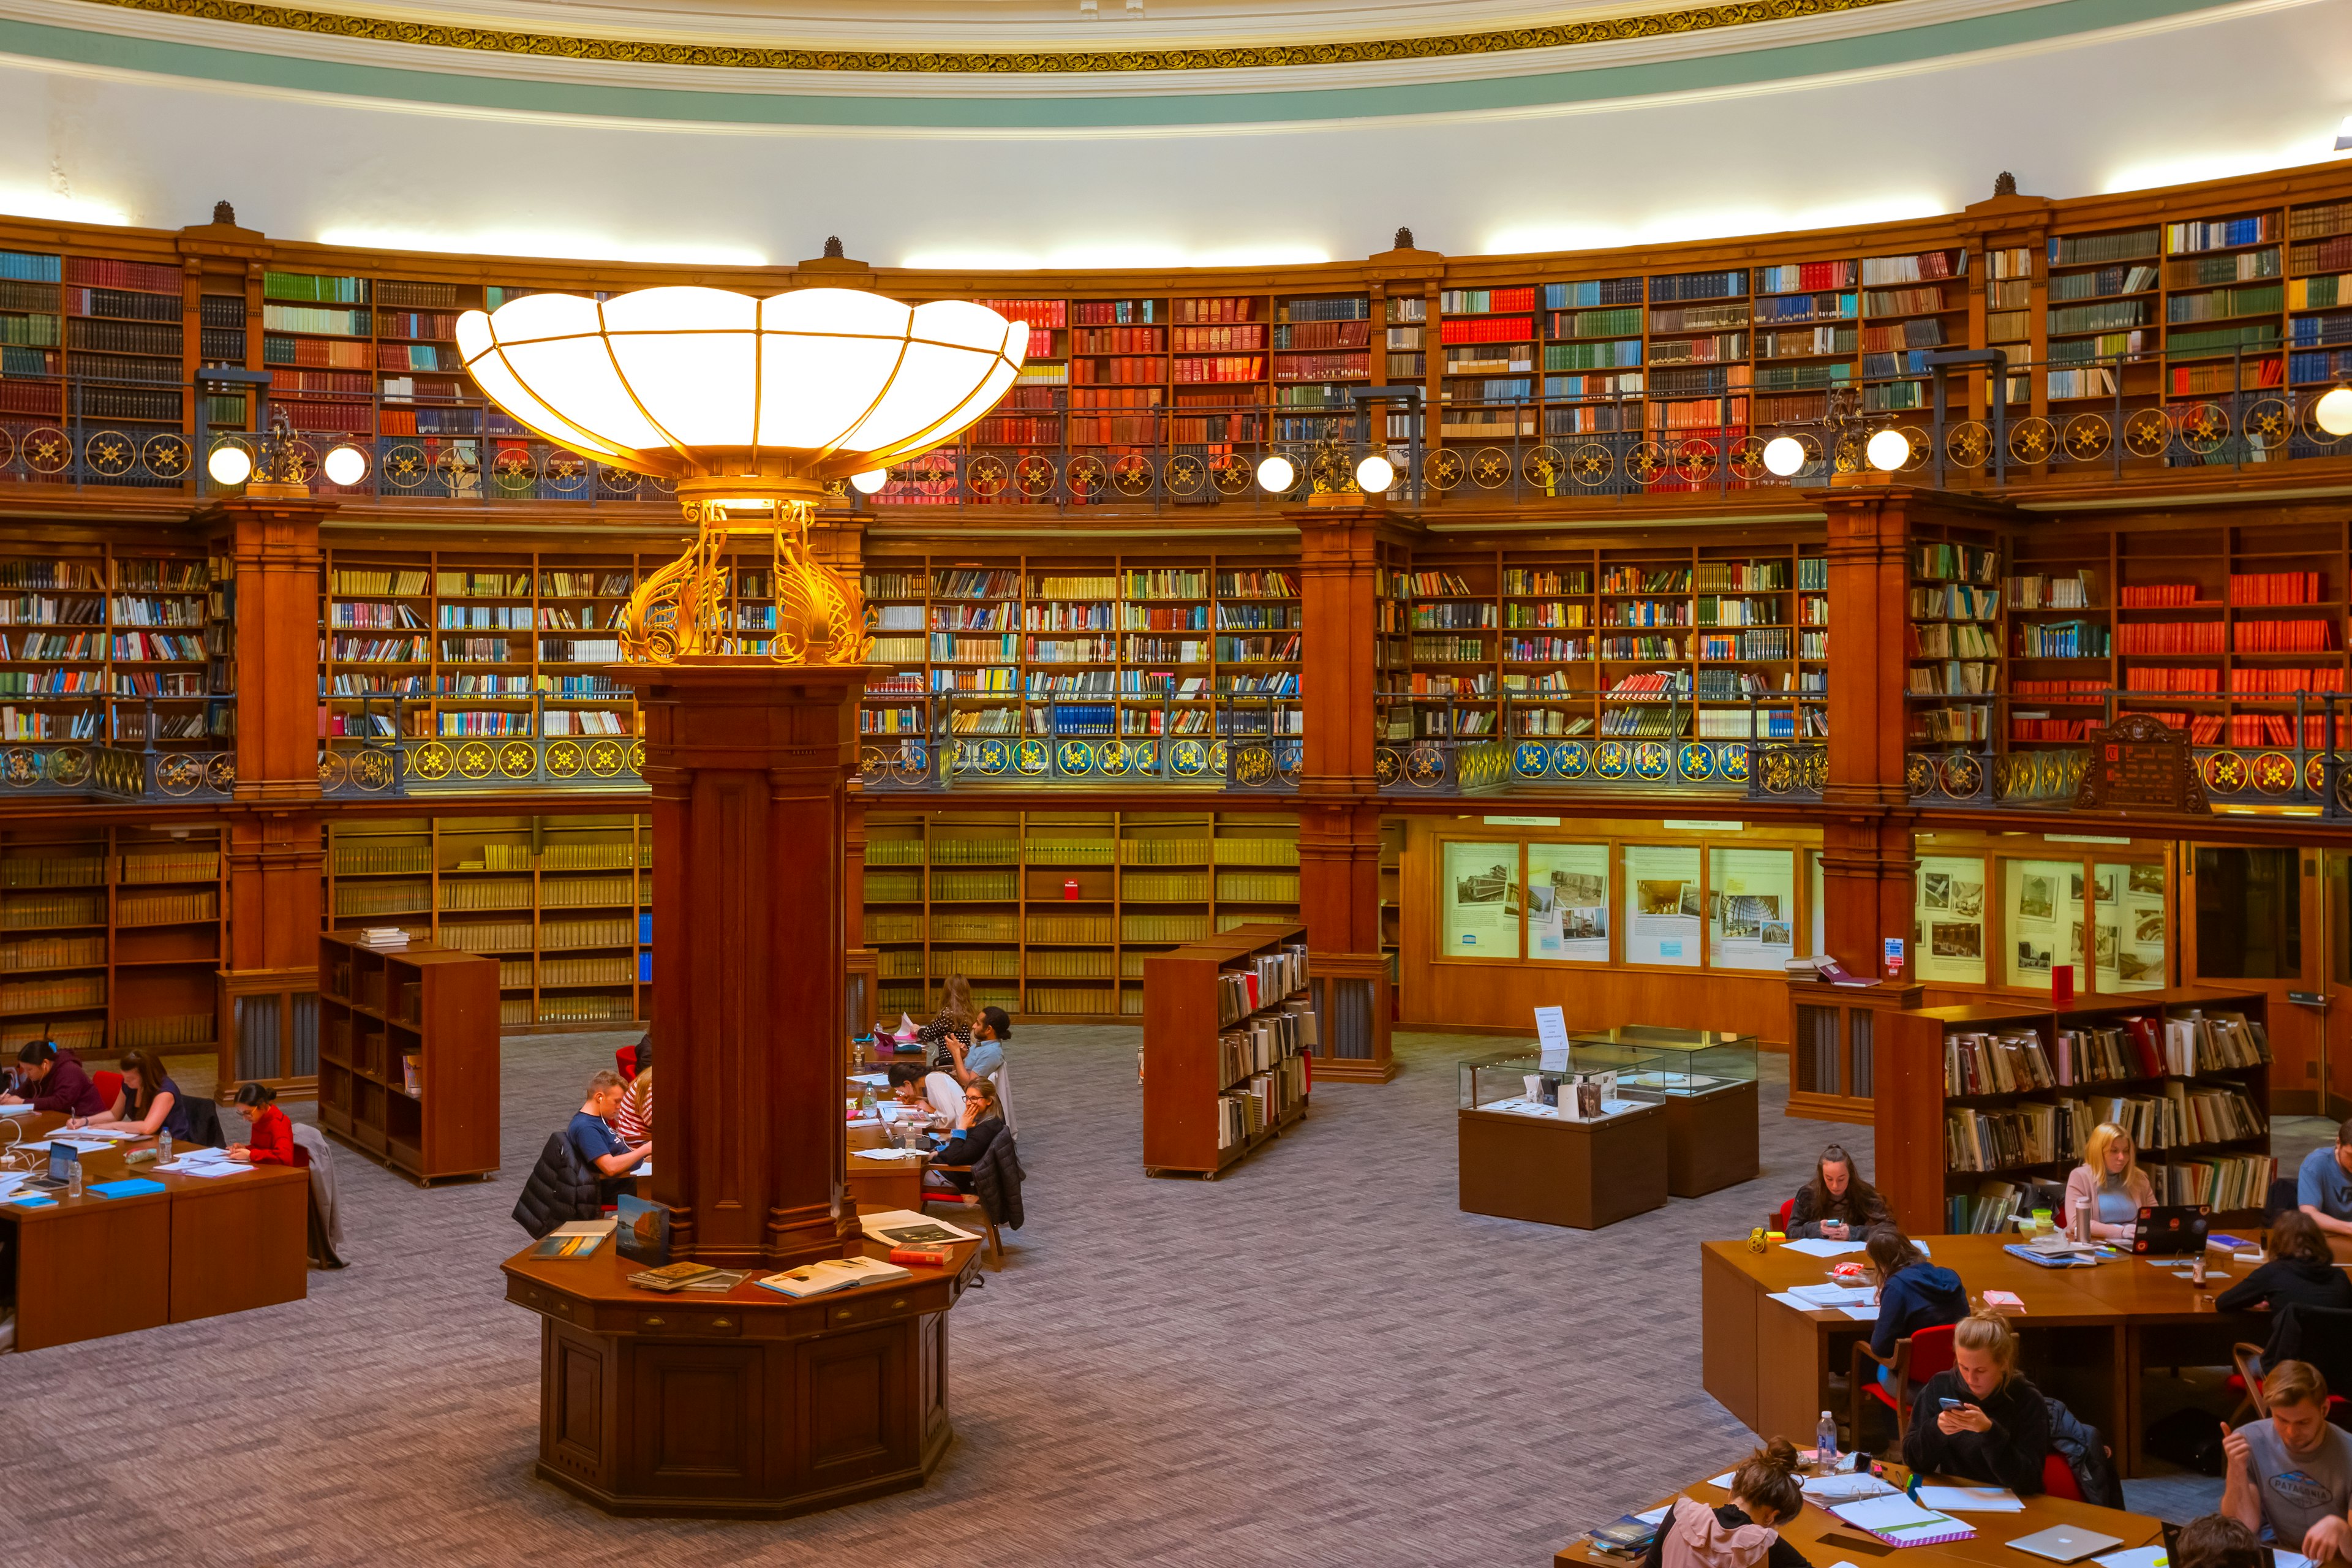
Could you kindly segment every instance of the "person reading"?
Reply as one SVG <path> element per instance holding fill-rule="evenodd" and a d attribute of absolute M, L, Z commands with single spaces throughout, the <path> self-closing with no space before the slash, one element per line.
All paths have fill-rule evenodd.
<path fill-rule="evenodd" d="M 1873 1226 L 1890 1222 L 1892 1215 L 1882 1196 L 1860 1176 L 1851 1155 L 1841 1145 L 1832 1144 L 1822 1150 L 1811 1180 L 1796 1194 L 1785 1234 L 1791 1239 L 1854 1239 L 1866 1234 Z"/>
<path fill-rule="evenodd" d="M 950 1128 L 962 1104 L 962 1092 L 951 1076 L 910 1063 L 898 1063 L 886 1069 L 892 1103 L 882 1118 L 890 1126 L 926 1133 L 943 1132 Z"/>
<path fill-rule="evenodd" d="M 70 1049 L 61 1049 L 48 1039 L 27 1043 L 17 1052 L 17 1089 L 0 1096 L 0 1104 L 29 1104 L 37 1111 L 89 1118 L 107 1109 L 78 1055 Z"/>
<path fill-rule="evenodd" d="M 568 1123 L 567 1135 L 583 1164 L 597 1174 L 601 1200 L 608 1206 L 614 1202 L 630 1173 L 652 1154 L 651 1139 L 634 1146 L 624 1142 L 609 1122 L 621 1102 L 625 1089 L 617 1073 L 607 1068 L 592 1075 L 583 1104 Z"/>
<path fill-rule="evenodd" d="M 1898 1392 L 1891 1362 L 1898 1342 L 1918 1330 L 1956 1323 L 1969 1313 L 1969 1298 L 1958 1274 L 1933 1263 L 1895 1225 L 1880 1225 L 1865 1239 L 1865 1255 L 1878 1282 L 1878 1311 L 1869 1344 L 1870 1353 L 1881 1363 L 1877 1378 L 1891 1395 Z"/>
<path fill-rule="evenodd" d="M 2266 1241 L 2270 1258 L 2215 1300 L 2216 1309 L 2222 1311 L 2250 1310 L 2262 1306 L 2274 1310 L 2293 1303 L 2334 1310 L 2352 1310 L 2352 1277 L 2336 1264 L 2326 1237 L 2316 1221 L 2298 1209 L 2281 1214 L 2272 1226 Z"/>
<path fill-rule="evenodd" d="M 2044 1461 L 2052 1450 L 2052 1424 L 2046 1397 L 2016 1370 L 2018 1340 L 2008 1320 L 1991 1309 L 1979 1309 L 1958 1323 L 1954 1334 L 1955 1365 L 1935 1374 L 1917 1392 L 1903 1445 L 1904 1462 L 1916 1471 L 2004 1487 L 2022 1496 L 2042 1492 Z"/>
<path fill-rule="evenodd" d="M 2114 1123 L 2103 1123 L 2094 1129 L 2086 1143 L 2084 1163 L 2068 1175 L 2063 1200 L 2068 1222 L 2079 1240 L 2130 1241 L 2135 1234 L 2139 1209 L 2156 1205 L 2150 1179 L 2137 1167 L 2135 1147 L 2127 1131 Z"/>
<path fill-rule="evenodd" d="M 230 1146 L 226 1152 L 231 1161 L 255 1164 L 297 1165 L 301 1163 L 292 1138 L 291 1123 L 285 1112 L 275 1105 L 276 1090 L 264 1084 L 249 1082 L 240 1088 L 236 1098 L 236 1108 L 252 1128 L 247 1142 Z"/>
<path fill-rule="evenodd" d="M 2352 1118 L 2339 1125 L 2335 1142 L 2312 1151 L 2298 1166 L 2296 1199 L 2299 1210 L 2325 1234 L 2352 1237 Z"/>
<path fill-rule="evenodd" d="M 1803 1553 L 1779 1534 L 1779 1528 L 1797 1520 L 1804 1502 L 1798 1478 L 1799 1452 L 1785 1437 L 1774 1437 L 1734 1470 L 1729 1485 L 1731 1500 L 1715 1509 L 1685 1497 L 1671 1500 L 1645 1556 L 1642 1568 L 1805 1568 L 1811 1567 Z"/>
<path fill-rule="evenodd" d="M 2352 1561 L 2352 1525 L 2347 1522 L 2347 1509 L 2352 1509 L 2352 1434 L 2327 1422 L 2328 1388 L 2323 1374 L 2307 1363 L 2287 1359 L 2268 1370 L 2261 1385 L 2269 1414 L 2232 1431 L 2223 1423 L 2226 1479 L 2220 1511 L 2318 1563 L 2336 1556 Z"/>
<path fill-rule="evenodd" d="M 176 1142 L 184 1142 L 193 1135 L 189 1116 L 177 1084 L 170 1078 L 156 1052 L 134 1049 L 121 1058 L 122 1082 L 111 1105 L 91 1116 L 69 1118 L 68 1130 L 87 1125 L 127 1127 L 146 1137 L 166 1131 Z"/>

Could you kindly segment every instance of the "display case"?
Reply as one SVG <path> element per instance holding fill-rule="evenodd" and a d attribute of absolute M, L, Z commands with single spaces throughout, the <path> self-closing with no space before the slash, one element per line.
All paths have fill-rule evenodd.
<path fill-rule="evenodd" d="M 1668 1147 L 1668 1191 L 1676 1197 L 1694 1197 L 1756 1178 L 1760 1167 L 1756 1036 L 1633 1024 L 1599 1031 L 1573 1032 L 1569 1038 L 1570 1072 L 1581 1074 L 1614 1073 L 1618 1095 L 1625 1101 L 1664 1105 Z"/>
<path fill-rule="evenodd" d="M 1580 1100 L 1572 1091 L 1578 1071 L 1547 1065 L 1542 1055 L 1530 1046 L 1459 1063 L 1458 1155 L 1459 1205 L 1464 1211 L 1591 1230 L 1664 1205 L 1668 1194 L 1667 1105 L 1662 1097 L 1635 1100 L 1601 1082 L 1590 1082 L 1591 1094 Z M 1571 1102 L 1566 1116 L 1558 1101 L 1565 1095 Z M 1595 1068 L 1593 1079 L 1613 1069 Z"/>

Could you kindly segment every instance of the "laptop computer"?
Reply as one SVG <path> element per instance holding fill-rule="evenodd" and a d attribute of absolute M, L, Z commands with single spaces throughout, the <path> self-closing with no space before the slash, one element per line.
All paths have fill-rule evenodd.
<path fill-rule="evenodd" d="M 46 1173 L 32 1177 L 26 1184 L 49 1190 L 62 1190 L 68 1186 L 79 1163 L 80 1151 L 74 1145 L 53 1142 L 49 1145 L 49 1160 Z"/>
<path fill-rule="evenodd" d="M 2209 1205 L 2142 1207 L 2139 1211 L 2130 1248 L 2134 1256 L 2186 1256 L 2201 1252 L 2205 1248 L 2210 1213 Z"/>
<path fill-rule="evenodd" d="M 2122 1545 L 2122 1540 L 2076 1526 L 2060 1525 L 2013 1540 L 2008 1543 L 2011 1548 L 2060 1563 L 2071 1563 Z"/>

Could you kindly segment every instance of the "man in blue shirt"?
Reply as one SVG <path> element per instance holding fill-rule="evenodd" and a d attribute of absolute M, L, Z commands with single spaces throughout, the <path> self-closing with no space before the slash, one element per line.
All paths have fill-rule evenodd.
<path fill-rule="evenodd" d="M 632 1148 L 614 1131 L 609 1120 L 620 1105 L 625 1090 L 617 1074 L 607 1068 L 592 1076 L 585 1101 L 568 1124 L 567 1135 L 581 1162 L 598 1175 L 600 1199 L 608 1206 L 614 1203 L 629 1173 L 649 1158 L 653 1146 L 651 1141 Z"/>
<path fill-rule="evenodd" d="M 974 1020 L 971 1045 L 967 1047 L 951 1037 L 947 1040 L 953 1057 L 952 1075 L 960 1084 L 967 1086 L 976 1078 L 994 1075 L 1004 1064 L 1003 1043 L 1010 1039 L 1010 1016 L 999 1006 L 984 1007 Z"/>
<path fill-rule="evenodd" d="M 2298 1169 L 2297 1205 L 2324 1231 L 2337 1236 L 2352 1237 L 2352 1119 L 2341 1123 L 2335 1144 L 2312 1151 Z"/>

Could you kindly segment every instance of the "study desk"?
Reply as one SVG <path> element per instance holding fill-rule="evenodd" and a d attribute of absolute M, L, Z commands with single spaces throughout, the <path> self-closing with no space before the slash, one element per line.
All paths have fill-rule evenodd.
<path fill-rule="evenodd" d="M 640 1266 L 608 1245 L 585 1260 L 533 1259 L 528 1248 L 504 1262 L 508 1299 L 542 1319 L 541 1437 L 537 1474 L 615 1514 L 781 1518 L 922 1485 L 948 1447 L 948 1310 L 978 1272 L 979 1244 L 957 1243 L 942 1268 L 916 1268 L 913 1278 L 796 1300 L 749 1282 L 730 1292 L 656 1294 L 625 1283 Z M 888 1248 L 866 1241 L 863 1252 L 879 1258 Z"/>
<path fill-rule="evenodd" d="M 2011 1315 L 2021 1338 L 2021 1368 L 2036 1385 L 2100 1428 L 2124 1477 L 2140 1475 L 2141 1374 L 2149 1366 L 2226 1364 L 2232 1342 L 2265 1341 L 2269 1316 L 2263 1312 L 2219 1312 L 2213 1299 L 2255 1267 L 2208 1254 L 2208 1286 L 2200 1289 L 2144 1259 L 2122 1258 L 2088 1268 L 2046 1269 L 2002 1251 L 2007 1238 L 1990 1236 L 1925 1237 L 1933 1262 L 1955 1270 L 1973 1298 L 1989 1289 L 2012 1291 L 2023 1300 L 2024 1313 Z M 1814 1430 L 1820 1410 L 1844 1408 L 1829 1392 L 1829 1374 L 1848 1373 L 1853 1342 L 1868 1339 L 1873 1326 L 1833 1310 L 1801 1312 L 1769 1297 L 1798 1285 L 1824 1283 L 1833 1264 L 1861 1258 L 1820 1258 L 1775 1243 L 1758 1255 L 1742 1240 L 1702 1243 L 1703 1384 L 1710 1394 L 1755 1432 L 1799 1440 Z"/>
<path fill-rule="evenodd" d="M 2072 1524 L 2120 1539 L 2114 1552 L 2157 1543 L 2161 1538 L 2161 1523 L 2155 1519 L 2076 1501 L 2040 1496 L 2022 1499 L 2023 1511 L 2011 1513 L 1970 1512 L 1954 1514 L 1977 1532 L 1970 1540 L 1899 1549 L 1901 1568 L 2051 1568 L 2047 1561 L 2011 1549 L 2006 1542 L 2061 1524 Z M 1832 1516 L 1821 1505 L 1809 1500 L 1797 1519 L 1779 1528 L 1780 1534 L 1818 1567 L 1837 1562 L 1898 1557 L 1896 1550 Z M 1591 1552 L 1580 1539 L 1557 1552 L 1554 1568 L 1625 1568 L 1622 1563 Z M 1714 1508 L 1730 1500 L 1727 1490 L 1699 1480 L 1677 1493 Z M 1899 1488 L 1910 1474 L 1900 1465 L 1889 1465 L 1886 1478 Z M 1739 1462 L 1736 1458 L 1712 1473 L 1721 1475 Z M 1660 1498 L 1652 1507 L 1672 1500 Z"/>
<path fill-rule="evenodd" d="M 302 1299 L 308 1294 L 308 1173 L 293 1167 L 259 1167 L 238 1176 L 201 1179 L 134 1164 L 130 1175 L 161 1183 L 164 1191 L 111 1199 L 86 1193 L 77 1199 L 55 1193 L 55 1205 L 33 1208 L 0 1204 L 0 1223 L 9 1226 L 15 1270 L 17 1350 L 29 1351 Z M 23 1126 L 26 1142 L 40 1141 L 63 1126 L 63 1116 L 39 1114 L 8 1119 Z M 118 1144 L 126 1152 L 152 1147 L 152 1140 Z"/>
<path fill-rule="evenodd" d="M 859 1213 L 921 1209 L 922 1181 L 929 1165 L 929 1154 L 894 1161 L 877 1161 L 860 1157 L 856 1150 L 887 1148 L 887 1142 L 878 1127 L 853 1126 L 848 1129 L 847 1190 Z"/>

